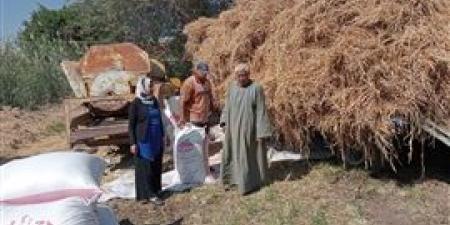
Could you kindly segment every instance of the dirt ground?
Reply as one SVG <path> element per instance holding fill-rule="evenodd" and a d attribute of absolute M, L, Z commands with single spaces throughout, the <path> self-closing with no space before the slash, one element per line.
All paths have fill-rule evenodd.
<path fill-rule="evenodd" d="M 416 179 L 417 171 L 408 166 L 400 170 L 398 175 L 388 172 L 373 174 L 359 168 L 345 170 L 338 162 L 287 162 L 272 164 L 270 168 L 272 182 L 261 190 L 245 197 L 239 196 L 234 190 L 225 192 L 218 184 L 197 188 L 185 193 L 167 194 L 166 204 L 162 207 L 155 207 L 151 205 L 142 205 L 130 200 L 116 199 L 106 203 L 114 209 L 121 225 L 181 224 L 280 224 L 331 225 L 335 224 L 350 225 L 423 225 L 450 224 L 450 154 L 450 150 L 444 148 L 427 155 L 427 177 L 420 182 Z M 1 139 L 0 164 L 13 159 L 65 148 L 62 106 L 52 106 L 50 110 L 34 112 L 25 112 L 10 109 L 0 111 L 0 131 Z M 129 167 L 133 164 L 126 157 L 110 152 L 106 149 L 96 153 L 109 159 L 114 165 L 110 170 Z M 166 170 L 171 168 L 171 159 L 166 157 Z M 105 178 L 111 180 L 111 172 Z"/>
<path fill-rule="evenodd" d="M 60 105 L 51 105 L 43 107 L 46 110 L 28 111 L 20 110 L 16 108 L 6 107 L 0 107 L 0 162 L 14 158 L 27 156 L 39 153 L 43 151 L 49 151 L 64 148 L 64 118 L 63 107 Z"/>

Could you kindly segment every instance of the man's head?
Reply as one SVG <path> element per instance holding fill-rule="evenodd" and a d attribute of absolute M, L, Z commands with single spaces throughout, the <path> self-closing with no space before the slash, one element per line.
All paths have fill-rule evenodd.
<path fill-rule="evenodd" d="M 194 70 L 194 76 L 198 79 L 202 81 L 206 80 L 207 77 L 209 73 L 209 68 L 208 64 L 202 61 L 196 63 Z"/>
<path fill-rule="evenodd" d="M 250 81 L 250 69 L 249 65 L 245 63 L 240 63 L 242 64 L 239 64 L 235 67 L 234 72 L 236 79 L 241 86 L 246 86 Z"/>

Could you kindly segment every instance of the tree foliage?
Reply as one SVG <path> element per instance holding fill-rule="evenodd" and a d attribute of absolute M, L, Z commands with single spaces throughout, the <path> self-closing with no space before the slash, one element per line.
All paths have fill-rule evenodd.
<path fill-rule="evenodd" d="M 147 51 L 151 57 L 159 60 L 166 64 L 170 76 L 182 76 L 188 73 L 191 63 L 184 60 L 184 47 L 186 40 L 182 33 L 184 25 L 201 16 L 214 16 L 224 8 L 230 6 L 231 0 L 68 0 L 66 5 L 62 9 L 52 10 L 41 6 L 34 11 L 29 21 L 25 22 L 23 30 L 19 33 L 16 41 L 5 44 L 0 49 L 0 56 L 3 60 L 0 64 L 0 105 L 10 105 L 31 108 L 39 104 L 58 100 L 67 94 L 68 86 L 58 64 L 63 60 L 78 60 L 88 47 L 95 44 L 122 42 L 133 42 Z"/>

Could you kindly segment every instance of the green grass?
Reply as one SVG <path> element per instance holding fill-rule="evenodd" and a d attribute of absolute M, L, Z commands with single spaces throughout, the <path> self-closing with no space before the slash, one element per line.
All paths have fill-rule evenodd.
<path fill-rule="evenodd" d="M 56 121 L 47 126 L 46 131 L 46 133 L 50 135 L 61 134 L 65 132 L 65 124 L 63 122 L 59 121 Z"/>
<path fill-rule="evenodd" d="M 321 208 L 317 210 L 311 220 L 311 224 L 314 225 L 327 225 L 329 224 L 327 218 L 326 213 L 323 208 Z"/>

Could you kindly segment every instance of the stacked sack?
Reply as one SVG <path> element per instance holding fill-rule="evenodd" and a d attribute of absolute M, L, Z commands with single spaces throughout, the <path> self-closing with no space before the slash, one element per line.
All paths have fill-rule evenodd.
<path fill-rule="evenodd" d="M 96 204 L 102 192 L 99 186 L 106 165 L 103 159 L 84 153 L 62 152 L 38 155 L 24 159 L 12 161 L 0 167 L 0 225 L 23 225 L 27 224 L 54 225 L 118 225 L 113 212 L 108 207 Z"/>

